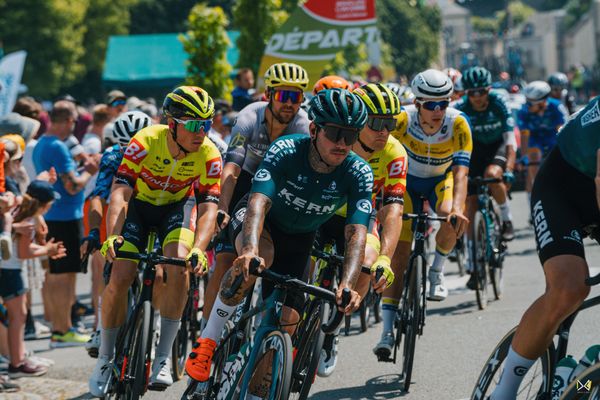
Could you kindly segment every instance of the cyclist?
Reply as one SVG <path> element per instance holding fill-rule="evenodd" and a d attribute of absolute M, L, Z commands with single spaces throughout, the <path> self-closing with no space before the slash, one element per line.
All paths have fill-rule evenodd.
<path fill-rule="evenodd" d="M 438 214 L 448 216 L 448 222 L 442 223 L 436 237 L 436 248 L 434 261 L 429 270 L 430 288 L 428 294 L 429 300 L 442 301 L 447 297 L 447 290 L 444 285 L 443 266 L 448 254 L 454 247 L 457 237 L 461 236 L 468 222 L 463 212 L 467 188 L 467 178 L 470 155 L 472 147 L 470 127 L 466 116 L 456 109 L 448 107 L 453 88 L 450 78 L 441 71 L 430 69 L 416 75 L 411 84 L 412 90 L 416 97 L 415 106 L 408 106 L 397 117 L 397 127 L 392 133 L 404 146 L 408 155 L 407 189 L 404 198 L 404 213 L 420 212 L 422 208 L 420 196 L 428 200 L 431 208 Z M 403 274 L 406 269 L 412 242 L 412 224 L 403 224 L 399 242 L 392 260 L 392 265 L 397 265 L 395 272 L 396 278 L 392 286 L 386 294 L 388 301 L 382 305 L 384 328 L 381 339 L 374 349 L 379 358 L 388 358 L 394 346 L 393 323 L 403 286 Z M 449 221 L 455 217 L 456 221 L 454 228 Z"/>
<path fill-rule="evenodd" d="M 309 122 L 306 112 L 299 108 L 303 98 L 303 92 L 307 89 L 309 81 L 307 72 L 299 65 L 288 63 L 279 63 L 271 66 L 265 74 L 265 94 L 268 102 L 256 102 L 247 106 L 238 114 L 236 122 L 232 129 L 231 139 L 225 159 L 225 163 L 221 180 L 222 193 L 219 202 L 219 212 L 226 214 L 222 226 L 227 224 L 235 206 L 240 199 L 249 192 L 255 172 L 271 142 L 280 136 L 295 133 L 309 134 Z M 228 229 L 222 229 L 215 249 L 216 255 L 216 265 L 205 294 L 203 326 L 209 316 L 223 276 L 235 258 L 235 251 L 231 243 Z"/>
<path fill-rule="evenodd" d="M 352 150 L 370 164 L 374 174 L 373 203 L 377 195 L 382 199 L 382 208 L 377 212 L 378 222 L 368 231 L 365 258 L 362 264 L 370 266 L 374 272 L 381 265 L 385 272 L 379 282 L 373 282 L 374 289 L 379 292 L 393 283 L 394 273 L 390 264 L 400 235 L 402 223 L 403 197 L 406 187 L 407 156 L 403 146 L 390 133 L 396 126 L 395 116 L 401 112 L 400 100 L 389 88 L 381 84 L 371 83 L 358 88 L 353 91 L 367 106 L 368 117 L 367 123 L 360 133 L 357 142 L 352 146 Z M 346 207 L 344 206 L 330 219 L 319 228 L 319 243 L 335 242 L 338 253 L 343 254 L 345 241 L 344 229 L 346 217 Z M 337 362 L 337 354 L 338 335 L 326 335 L 317 373 L 324 378 L 332 374 Z M 363 299 L 369 288 L 369 279 L 365 274 L 360 274 L 356 289 Z M 388 300 L 384 291 L 383 303 Z M 378 229 L 381 233 L 379 239 Z"/>
<path fill-rule="evenodd" d="M 590 287 L 584 283 L 589 274 L 589 267 L 586 261 L 582 239 L 586 227 L 600 224 L 600 144 L 598 132 L 600 128 L 600 98 L 596 97 L 588 105 L 569 120 L 559 133 L 556 147 L 552 149 L 540 169 L 533 186 L 531 204 L 538 254 L 544 270 L 546 285 L 545 291 L 529 308 L 523 315 L 512 342 L 499 383 L 490 398 L 494 400 L 514 399 L 523 377 L 534 362 L 548 347 L 560 324 L 579 307 L 590 292 Z"/>
<path fill-rule="evenodd" d="M 471 67 L 465 71 L 462 77 L 462 82 L 466 90 L 466 96 L 454 106 L 469 117 L 472 131 L 473 149 L 470 162 L 469 177 L 503 178 L 508 183 L 514 182 L 513 172 L 516 155 L 516 142 L 512 115 L 502 97 L 495 92 L 491 91 L 492 79 L 491 73 L 483 67 Z M 503 239 L 507 241 L 514 239 L 514 230 L 507 197 L 507 186 L 502 182 L 489 185 L 492 196 L 498 204 L 501 214 Z M 467 216 L 471 221 L 477 209 L 477 203 L 476 188 L 469 184 L 467 202 Z M 468 287 L 474 289 L 476 282 L 470 278 Z M 467 234 L 470 240 L 473 234 L 469 229 Z M 467 265 L 467 270 L 471 270 L 472 265 Z M 469 258 L 469 264 L 473 262 Z"/>
<path fill-rule="evenodd" d="M 387 87 L 398 97 L 402 106 L 414 104 L 415 95 L 414 94 L 409 86 L 402 85 L 393 82 L 389 82 L 384 85 Z"/>
<path fill-rule="evenodd" d="M 462 83 L 462 76 L 463 76 L 461 72 L 454 68 L 446 68 L 442 71 L 451 79 L 454 89 L 451 97 L 451 101 L 456 101 L 462 97 L 464 91 Z"/>
<path fill-rule="evenodd" d="M 526 190 L 530 199 L 532 185 L 538 170 L 539 165 L 528 165 L 532 163 L 539 164 L 544 156 L 555 146 L 557 138 L 557 132 L 566 121 L 569 113 L 559 100 L 549 98 L 551 87 L 545 81 L 532 81 L 524 88 L 523 93 L 527 101 L 518 112 L 517 121 L 522 137 L 521 144 L 522 163 L 528 167 Z"/>
<path fill-rule="evenodd" d="M 214 111 L 214 103 L 208 93 L 199 87 L 180 86 L 166 96 L 162 107 L 169 125 L 155 125 L 143 129 L 131 139 L 117 172 L 110 199 L 107 217 L 107 230 L 110 234 L 100 250 L 113 264 L 110 280 L 103 293 L 101 344 L 97 363 L 89 382 L 90 393 L 103 397 L 110 374 L 110 361 L 113 357 L 118 331 L 126 316 L 126 294 L 137 272 L 136 265 L 132 260 L 115 259 L 114 243 L 121 240 L 123 250 L 137 252 L 144 249 L 148 230 L 156 224 L 164 256 L 190 259 L 194 255 L 198 256 L 198 265 L 195 272 L 202 274 L 206 268 L 206 258 L 204 251 L 214 231 L 220 187 L 221 158 L 215 145 L 206 138 Z M 181 315 L 187 299 L 180 293 L 187 293 L 188 278 L 187 271 L 178 267 L 166 265 L 163 269 L 169 274 L 160 303 L 161 322 L 160 335 L 148 388 L 161 390 L 172 384 L 169 356 L 174 338 L 179 328 Z"/>
<path fill-rule="evenodd" d="M 147 115 L 139 111 L 129 111 L 122 114 L 115 120 L 111 134 L 110 141 L 116 143 L 104 151 L 100 163 L 98 175 L 95 186 L 89 197 L 89 209 L 88 218 L 89 234 L 83 240 L 80 251 L 82 255 L 86 254 L 90 245 L 93 250 L 92 257 L 100 257 L 100 270 L 103 263 L 101 255 L 96 251 L 106 239 L 106 218 L 107 202 L 109 198 L 113 181 L 122 160 L 124 152 L 131 138 L 140 130 L 153 124 L 151 118 Z M 91 336 L 85 347 L 89 354 L 97 354 L 100 344 L 101 316 L 101 304 L 98 303 L 98 315 L 96 331 Z M 93 264 L 97 258 L 93 258 Z"/>
<path fill-rule="evenodd" d="M 310 111 L 311 119 L 310 136 L 296 135 L 280 138 L 271 145 L 255 176 L 250 196 L 240 202 L 230 227 L 239 255 L 223 279 L 222 288 L 228 288 L 235 277 L 243 272 L 245 279 L 242 287 L 231 299 L 217 298 L 206 327 L 186 363 L 186 371 L 194 380 L 207 381 L 213 353 L 225 322 L 256 278 L 248 274 L 249 263 L 254 257 L 261 256 L 261 268 L 268 268 L 302 279 L 305 274 L 316 230 L 344 204 L 348 204 L 345 232 L 347 239 L 343 274 L 337 293 L 339 305 L 342 288 L 351 288 L 351 302 L 343 311 L 349 313 L 359 306 L 360 296 L 354 289 L 364 256 L 367 228 L 372 210 L 371 201 L 373 174 L 368 163 L 350 151 L 367 119 L 367 112 L 364 104 L 357 96 L 346 90 L 336 88 L 318 92 L 311 100 Z M 291 325 L 297 323 L 304 298 L 289 294 L 286 299 L 286 310 L 282 315 L 283 325 Z M 250 394 L 265 397 L 268 386 L 251 385 Z M 268 296 L 274 286 L 263 281 L 263 297 Z"/>
<path fill-rule="evenodd" d="M 551 88 L 550 97 L 559 100 L 563 103 L 567 110 L 569 114 L 575 113 L 575 103 L 574 96 L 571 95 L 568 90 L 569 82 L 568 77 L 564 73 L 560 72 L 555 72 L 549 76 L 547 82 Z"/>
<path fill-rule="evenodd" d="M 345 79 L 341 77 L 334 75 L 329 75 L 321 78 L 316 82 L 313 88 L 312 94 L 315 95 L 320 91 L 326 89 L 339 88 L 347 90 L 352 90 L 352 87 L 349 82 Z"/>

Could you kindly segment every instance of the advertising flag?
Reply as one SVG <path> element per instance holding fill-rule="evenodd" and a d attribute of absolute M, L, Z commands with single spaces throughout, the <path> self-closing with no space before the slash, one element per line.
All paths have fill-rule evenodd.
<path fill-rule="evenodd" d="M 27 54 L 26 51 L 18 51 L 9 54 L 0 59 L 0 116 L 3 116 L 11 112 L 16 101 Z"/>

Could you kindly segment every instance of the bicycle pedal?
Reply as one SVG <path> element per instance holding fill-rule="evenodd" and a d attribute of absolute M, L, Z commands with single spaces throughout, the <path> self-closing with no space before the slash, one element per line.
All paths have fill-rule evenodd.
<path fill-rule="evenodd" d="M 378 363 L 379 362 L 393 362 L 393 358 L 392 358 L 388 355 L 377 354 Z"/>
<path fill-rule="evenodd" d="M 151 384 L 148 386 L 148 390 L 153 391 L 164 391 L 170 386 L 168 385 L 157 383 L 153 383 L 155 384 Z"/>

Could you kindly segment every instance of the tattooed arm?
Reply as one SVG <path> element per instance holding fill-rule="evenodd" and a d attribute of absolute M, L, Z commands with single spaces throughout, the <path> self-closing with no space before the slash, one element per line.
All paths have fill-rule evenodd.
<path fill-rule="evenodd" d="M 71 195 L 75 195 L 85 188 L 85 186 L 90 179 L 92 175 L 88 172 L 84 172 L 77 176 L 73 170 L 69 172 L 60 174 L 61 180 L 66 191 Z"/>
<path fill-rule="evenodd" d="M 364 258 L 364 253 L 366 241 L 367 228 L 363 225 L 357 224 L 349 224 L 344 227 L 346 248 L 344 256 L 344 270 L 341 282 L 345 287 L 354 288 L 360 272 L 361 270 L 361 265 Z"/>

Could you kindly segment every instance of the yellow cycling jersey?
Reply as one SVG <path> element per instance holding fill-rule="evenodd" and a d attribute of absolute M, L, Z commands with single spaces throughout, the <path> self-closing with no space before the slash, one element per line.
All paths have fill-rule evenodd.
<path fill-rule="evenodd" d="M 207 202 L 218 202 L 220 191 L 220 179 L 222 168 L 222 162 L 219 150 L 206 136 L 198 152 L 188 153 L 183 159 L 175 160 L 169 150 L 167 145 L 168 125 L 153 125 L 138 132 L 130 141 L 124 153 L 124 157 L 116 175 L 116 183 L 126 184 L 135 189 L 135 198 L 159 206 L 175 203 L 189 196 L 195 195 L 198 203 Z"/>
<path fill-rule="evenodd" d="M 383 205 L 395 203 L 403 203 L 403 197 L 406 190 L 407 160 L 407 154 L 401 143 L 396 139 L 390 135 L 384 149 L 373 154 L 368 161 L 373 172 L 374 178 L 372 196 L 373 202 L 379 193 L 383 193 Z M 338 215 L 346 217 L 346 204 L 335 213 Z"/>
<path fill-rule="evenodd" d="M 406 107 L 397 117 L 397 127 L 391 134 L 400 141 L 405 148 L 409 159 L 408 175 L 423 178 L 437 177 L 445 174 L 451 167 L 456 165 L 469 167 L 472 149 L 472 141 L 470 125 L 466 116 L 461 112 L 453 108 L 447 108 L 444 120 L 438 132 L 432 135 L 427 135 L 420 126 L 417 108 L 413 104 Z"/>

